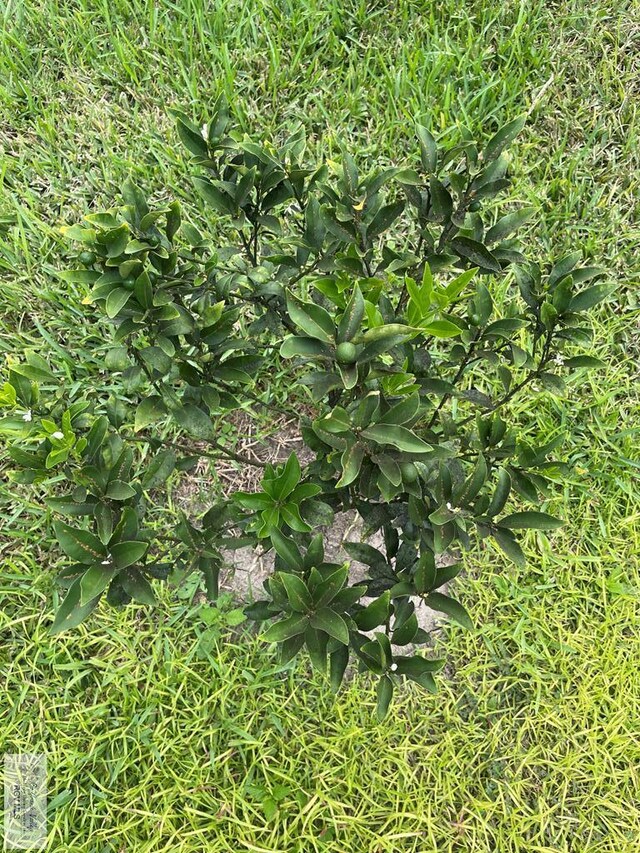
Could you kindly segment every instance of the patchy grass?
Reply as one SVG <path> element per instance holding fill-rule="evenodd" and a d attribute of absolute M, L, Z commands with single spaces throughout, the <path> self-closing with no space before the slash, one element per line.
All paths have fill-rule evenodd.
<path fill-rule="evenodd" d="M 100 362 L 106 345 L 54 271 L 60 264 L 58 226 L 111 199 L 128 172 L 159 193 L 168 185 L 183 197 L 189 187 L 166 107 L 179 106 L 200 116 L 222 89 L 239 104 L 246 124 L 270 132 L 282 121 L 302 119 L 315 146 L 334 150 L 341 139 L 373 160 L 409 151 L 412 119 L 421 115 L 439 132 L 453 134 L 459 124 L 489 135 L 497 123 L 524 110 L 531 113 L 516 159 L 516 193 L 539 208 L 530 236 L 545 258 L 574 246 L 610 268 L 621 285 L 616 303 L 595 318 L 596 352 L 609 366 L 572 384 L 566 401 L 544 395 L 513 410 L 542 437 L 568 431 L 564 452 L 574 471 L 549 508 L 570 521 L 564 530 L 530 540 L 528 569 L 516 570 L 490 549 L 471 553 L 458 589 L 479 627 L 474 633 L 447 627 L 449 674 L 436 698 L 409 689 L 384 725 L 373 724 L 373 690 L 356 680 L 335 700 L 317 678 L 294 679 L 289 668 L 280 671 L 254 638 L 233 628 L 238 616 L 229 603 L 220 615 L 169 596 L 155 612 L 106 610 L 72 635 L 50 638 L 52 552 L 42 530 L 46 515 L 36 497 L 14 485 L 0 483 L 0 618 L 3 703 L 0 743 L 3 750 L 47 750 L 51 775 L 50 851 L 227 851 L 449 851 L 453 853 L 633 853 L 640 848 L 640 675 L 640 523 L 638 245 L 640 241 L 638 143 L 640 5 L 630 2 L 504 2 L 378 3 L 254 0 L 213 5 L 197 0 L 11 1 L 0 14 L 0 286 L 3 298 L 0 347 L 10 353 L 32 343 L 77 377 L 85 370 L 101 388 L 110 384 Z"/>

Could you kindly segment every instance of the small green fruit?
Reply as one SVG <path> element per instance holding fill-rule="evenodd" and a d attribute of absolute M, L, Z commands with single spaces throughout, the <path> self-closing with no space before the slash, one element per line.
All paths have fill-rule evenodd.
<path fill-rule="evenodd" d="M 132 277 L 128 277 L 123 281 L 123 285 L 126 289 L 131 290 L 135 289 L 134 288 L 136 279 Z"/>
<path fill-rule="evenodd" d="M 401 472 L 403 481 L 408 484 L 414 483 L 418 477 L 418 472 L 416 467 L 413 462 L 405 462 L 401 464 Z"/>
<path fill-rule="evenodd" d="M 480 210 L 481 206 L 480 202 L 476 201 L 475 201 L 470 204 L 469 208 L 470 212 L 476 212 Z"/>
<path fill-rule="evenodd" d="M 92 252 L 88 251 L 84 251 L 79 254 L 78 259 L 82 264 L 86 266 L 90 266 L 94 264 L 96 260 L 96 254 Z"/>
<path fill-rule="evenodd" d="M 353 364 L 357 359 L 357 349 L 355 345 L 349 342 L 343 342 L 338 345 L 336 349 L 336 357 L 339 362 L 345 364 Z"/>

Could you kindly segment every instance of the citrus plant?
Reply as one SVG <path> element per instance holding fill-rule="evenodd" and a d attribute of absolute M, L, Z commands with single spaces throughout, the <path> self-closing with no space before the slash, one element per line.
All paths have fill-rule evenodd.
<path fill-rule="evenodd" d="M 527 424 L 509 422 L 505 407 L 518 394 L 563 393 L 564 375 L 600 362 L 578 351 L 591 341 L 584 313 L 611 293 L 598 268 L 582 265 L 579 251 L 546 268 L 526 258 L 514 235 L 534 211 L 529 207 L 501 207 L 497 199 L 509 185 L 507 148 L 525 124 L 517 117 L 479 147 L 465 131 L 455 147 L 441 147 L 426 127 L 417 125 L 416 154 L 404 165 L 363 168 L 345 149 L 338 162 L 309 163 L 301 127 L 272 144 L 244 135 L 221 100 L 204 129 L 176 112 L 177 131 L 189 154 L 195 192 L 188 219 L 177 201 L 154 206 L 132 181 L 122 188 L 122 204 L 66 229 L 75 261 L 61 279 L 85 290 L 87 309 L 111 342 L 104 361 L 114 387 L 108 397 L 78 383 L 58 383 L 54 368 L 35 351 L 10 364 L 0 400 L 6 412 L 0 424 L 18 481 L 45 488 L 59 546 L 68 559 L 56 581 L 67 590 L 51 631 L 74 628 L 95 610 L 102 598 L 113 605 L 155 602 L 154 581 L 200 573 L 209 599 L 215 599 L 225 550 L 248 545 L 273 550 L 276 560 L 262 597 L 245 608 L 247 616 L 265 624 L 263 635 L 287 662 L 304 649 L 337 690 L 350 659 L 378 678 L 378 715 L 385 716 L 394 688 L 404 676 L 432 692 L 441 662 L 419 653 L 429 639 L 415 617 L 417 600 L 470 628 L 471 617 L 443 588 L 460 570 L 459 555 L 476 538 L 490 538 L 517 564 L 524 562 L 519 530 L 552 530 L 562 523 L 539 508 L 563 466 L 551 457 L 560 440 L 537 444 Z M 215 500 L 200 519 L 182 517 L 173 530 L 161 530 L 145 521 L 150 500 L 158 504 L 169 476 L 186 476 L 200 456 L 262 467 L 261 489 Z M 296 412 L 310 461 L 302 465 L 294 453 L 283 466 L 255 461 L 224 439 L 220 425 L 236 408 L 271 407 L 270 375 L 287 374 L 288 412 Z M 364 581 L 352 583 L 348 564 L 326 558 L 323 535 L 336 513 L 349 511 L 363 520 L 363 541 L 343 543 L 349 556 L 367 567 Z M 380 549 L 366 541 L 377 531 Z"/>

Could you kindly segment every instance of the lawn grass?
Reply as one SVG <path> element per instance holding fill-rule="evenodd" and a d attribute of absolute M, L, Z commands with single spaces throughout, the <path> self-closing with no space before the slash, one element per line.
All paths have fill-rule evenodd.
<path fill-rule="evenodd" d="M 110 385 L 99 364 L 106 346 L 54 272 L 62 264 L 58 227 L 111 200 L 128 173 L 151 189 L 187 197 L 189 182 L 166 108 L 177 105 L 201 119 L 220 90 L 235 101 L 247 125 L 271 132 L 284 120 L 303 120 L 315 148 L 335 152 L 340 140 L 372 160 L 400 158 L 410 148 L 412 119 L 418 115 L 448 139 L 462 123 L 488 137 L 498 123 L 526 110 L 531 117 L 516 151 L 516 195 L 539 209 L 529 237 L 543 259 L 580 246 L 589 258 L 610 268 L 621 287 L 614 302 L 596 314 L 594 351 L 608 367 L 572 382 L 566 400 L 543 395 L 514 405 L 513 413 L 543 438 L 567 431 L 563 455 L 574 469 L 548 506 L 570 523 L 548 537 L 532 533 L 526 570 L 515 569 L 491 548 L 470 552 L 458 591 L 479 628 L 472 632 L 447 628 L 448 675 L 436 697 L 408 689 L 383 725 L 374 724 L 372 685 L 354 680 L 336 700 L 317 678 L 280 669 L 231 614 L 207 629 L 212 614 L 165 595 L 157 611 L 102 609 L 84 628 L 63 637 L 48 637 L 56 553 L 45 532 L 46 514 L 36 496 L 8 482 L 0 483 L 0 655 L 3 693 L 0 745 L 3 751 L 46 750 L 50 758 L 51 851 L 266 851 L 518 853 L 635 853 L 640 847 L 640 617 L 640 410 L 637 246 L 640 242 L 638 143 L 640 4 L 636 2 L 454 2 L 257 2 L 9 0 L 0 12 L 0 233 L 0 349 L 12 352 L 34 344 L 70 374 Z"/>

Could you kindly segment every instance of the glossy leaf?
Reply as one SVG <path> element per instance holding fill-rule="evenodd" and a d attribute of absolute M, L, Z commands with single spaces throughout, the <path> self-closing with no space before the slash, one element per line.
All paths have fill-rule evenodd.
<path fill-rule="evenodd" d="M 300 614 L 295 614 L 277 622 L 270 626 L 262 635 L 262 639 L 268 642 L 280 642 L 304 633 L 305 630 L 309 623 L 308 617 Z"/>
<path fill-rule="evenodd" d="M 310 616 L 310 622 L 312 626 L 319 630 L 323 631 L 330 636 L 336 639 L 345 645 L 349 643 L 349 633 L 347 625 L 343 618 L 337 613 L 329 607 L 322 607 Z"/>
<path fill-rule="evenodd" d="M 106 549 L 98 537 L 87 531 L 71 527 L 65 523 L 57 521 L 54 525 L 55 534 L 62 548 L 67 555 L 78 562 L 88 564 L 103 560 L 106 555 Z"/>
<path fill-rule="evenodd" d="M 82 606 L 80 603 L 80 588 L 82 576 L 78 576 L 73 582 L 68 589 L 66 597 L 58 609 L 53 622 L 48 632 L 53 635 L 75 628 L 83 622 L 96 607 L 100 599 L 99 595 Z"/>
<path fill-rule="evenodd" d="M 534 511 L 524 511 L 511 514 L 500 519 L 498 523 L 500 527 L 511 529 L 527 529 L 550 530 L 557 529 L 564 526 L 564 522 L 546 513 Z"/>
<path fill-rule="evenodd" d="M 526 120 L 526 116 L 519 116 L 500 128 L 487 144 L 484 150 L 483 155 L 485 161 L 489 162 L 497 159 L 507 146 L 515 139 L 525 126 Z"/>
<path fill-rule="evenodd" d="M 382 675 L 378 682 L 377 689 L 376 715 L 379 722 L 383 721 L 387 715 L 393 695 L 393 683 L 388 676 Z"/>
<path fill-rule="evenodd" d="M 377 444 L 394 446 L 398 449 L 409 453 L 420 454 L 432 452 L 433 448 L 421 439 L 410 430 L 402 426 L 382 424 L 377 424 L 362 431 L 362 436 L 366 439 L 376 442 Z"/>
<path fill-rule="evenodd" d="M 449 596 L 437 592 L 433 592 L 426 596 L 425 601 L 428 607 L 437 611 L 444 612 L 454 620 L 464 627 L 469 629 L 473 629 L 473 623 L 464 606 Z"/>
<path fill-rule="evenodd" d="M 458 236 L 452 240 L 451 245 L 456 252 L 476 266 L 497 273 L 501 272 L 501 265 L 495 256 L 482 244 L 470 238 L 462 236 Z"/>

